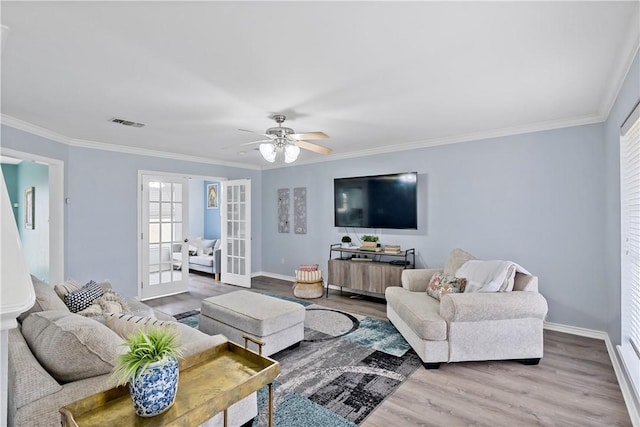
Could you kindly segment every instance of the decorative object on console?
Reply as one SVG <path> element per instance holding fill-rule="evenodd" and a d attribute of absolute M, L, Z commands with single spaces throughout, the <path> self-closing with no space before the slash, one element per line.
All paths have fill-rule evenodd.
<path fill-rule="evenodd" d="M 401 253 L 401 247 L 400 245 L 390 244 L 386 244 L 384 247 L 384 253 L 389 254 L 397 254 Z"/>
<path fill-rule="evenodd" d="M 182 356 L 182 351 L 176 343 L 176 329 L 167 327 L 158 327 L 147 330 L 141 329 L 126 338 L 127 352 L 117 356 L 117 364 L 113 371 L 113 375 L 118 381 L 119 386 L 129 383 L 132 401 L 136 412 L 139 416 L 148 417 L 160 414 L 167 410 L 174 403 L 177 390 L 179 373 L 177 358 Z"/>
<path fill-rule="evenodd" d="M 307 191 L 306 187 L 300 187 L 298 188 L 294 188 L 294 234 L 307 234 Z"/>
<path fill-rule="evenodd" d="M 351 246 L 352 239 L 347 235 L 346 235 L 341 238 L 342 247 L 346 249 L 350 248 Z"/>
<path fill-rule="evenodd" d="M 264 134 L 243 129 L 238 129 L 242 131 L 254 133 L 267 138 L 252 142 L 247 143 L 242 145 L 256 144 L 260 142 L 259 150 L 263 158 L 272 164 L 277 158 L 282 156 L 285 163 L 291 163 L 297 160 L 301 148 L 321 154 L 329 154 L 332 150 L 328 148 L 305 140 L 329 139 L 328 135 L 322 132 L 318 132 L 294 133 L 293 129 L 287 127 L 283 127 L 282 124 L 286 119 L 286 115 L 274 115 L 273 118 L 279 126 L 268 128 Z"/>
<path fill-rule="evenodd" d="M 288 188 L 278 189 L 278 233 L 289 233 L 290 229 L 289 217 L 290 191 Z"/>

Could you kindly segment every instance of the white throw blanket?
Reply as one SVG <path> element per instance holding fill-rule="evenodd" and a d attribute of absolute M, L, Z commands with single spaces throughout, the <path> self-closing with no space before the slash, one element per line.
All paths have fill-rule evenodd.
<path fill-rule="evenodd" d="M 467 284 L 464 292 L 500 292 L 511 291 L 513 288 L 515 273 L 518 272 L 529 275 L 529 272 L 519 265 L 511 261 L 493 260 L 471 260 L 464 263 L 454 275 L 459 278 L 467 278 Z"/>

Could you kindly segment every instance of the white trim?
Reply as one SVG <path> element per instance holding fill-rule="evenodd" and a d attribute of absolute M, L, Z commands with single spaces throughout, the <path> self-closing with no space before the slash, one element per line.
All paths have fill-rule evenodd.
<path fill-rule="evenodd" d="M 580 336 L 597 339 L 604 340 L 608 339 L 608 334 L 602 331 L 600 331 L 572 326 L 548 322 L 544 322 L 544 329 L 554 331 Z"/>
<path fill-rule="evenodd" d="M 310 160 L 297 161 L 289 164 L 279 163 L 270 164 L 262 167 L 263 170 L 276 169 L 286 167 L 293 167 L 302 165 L 311 164 L 347 159 L 412 150 L 459 143 L 479 141 L 483 140 L 551 130 L 585 125 L 601 123 L 606 121 L 607 117 L 600 115 L 590 115 L 592 116 L 579 117 L 571 119 L 550 121 L 521 126 L 490 131 L 486 131 L 442 137 L 408 143 L 363 150 L 340 154 L 335 154 Z"/>
<path fill-rule="evenodd" d="M 636 405 L 635 394 L 627 374 L 628 372 L 627 368 L 620 364 L 619 360 L 621 359 L 624 360 L 620 354 L 620 359 L 616 356 L 619 354 L 615 349 L 608 335 L 606 336 L 605 342 L 622 394 L 633 426 L 640 427 L 640 408 Z M 619 351 L 620 346 L 617 346 Z"/>
<path fill-rule="evenodd" d="M 172 159 L 199 163 L 233 167 L 245 169 L 260 170 L 260 166 L 196 156 L 187 155 L 125 146 L 72 138 L 62 135 L 45 128 L 40 127 L 4 114 L 0 114 L 0 123 L 10 127 L 49 139 L 66 145 L 85 148 L 137 155 Z"/>
<path fill-rule="evenodd" d="M 286 281 L 295 282 L 295 277 L 293 276 L 288 276 L 275 273 L 260 271 L 261 272 L 256 272 L 251 274 L 252 279 L 254 277 L 263 276 Z"/>
<path fill-rule="evenodd" d="M 489 131 L 474 132 L 465 134 L 434 138 L 397 145 L 388 145 L 384 147 L 356 151 L 340 154 L 333 154 L 308 160 L 300 160 L 290 164 L 276 163 L 263 166 L 198 157 L 104 143 L 70 138 L 6 115 L 2 114 L 0 118 L 0 123 L 68 145 L 73 146 L 139 155 L 156 157 L 200 163 L 234 167 L 255 170 L 267 170 L 355 158 L 424 148 L 510 136 L 577 126 L 600 123 L 606 121 L 607 116 L 601 114 L 576 117 L 569 119 L 555 120 Z"/>
<path fill-rule="evenodd" d="M 64 259 L 65 251 L 64 236 L 65 238 L 64 217 L 65 213 L 64 206 L 65 199 L 64 172 L 64 161 L 57 159 L 46 157 L 7 148 L 0 147 L 0 154 L 16 158 L 43 163 L 48 165 L 49 195 L 49 283 L 64 283 L 65 271 Z"/>

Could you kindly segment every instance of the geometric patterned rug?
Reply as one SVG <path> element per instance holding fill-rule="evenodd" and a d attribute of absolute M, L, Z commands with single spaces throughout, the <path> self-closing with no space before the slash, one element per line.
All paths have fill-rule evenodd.
<path fill-rule="evenodd" d="M 276 297 L 298 302 L 306 307 L 305 336 L 299 347 L 279 352 L 270 357 L 280 362 L 281 372 L 274 384 L 275 425 L 279 427 L 318 426 L 342 427 L 359 425 L 379 405 L 413 372 L 422 365 L 419 358 L 400 334 L 388 321 L 344 312 L 313 304 L 309 301 L 269 294 Z M 257 427 L 267 426 L 267 387 L 258 392 L 259 413 L 252 426 Z M 176 316 L 179 321 L 197 329 L 198 311 L 180 314 Z"/>

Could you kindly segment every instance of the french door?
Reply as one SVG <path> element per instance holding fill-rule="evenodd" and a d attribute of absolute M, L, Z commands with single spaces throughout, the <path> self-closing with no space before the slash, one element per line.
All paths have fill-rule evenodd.
<path fill-rule="evenodd" d="M 221 210 L 222 218 L 222 245 L 221 262 L 222 279 L 225 283 L 245 287 L 251 287 L 251 191 L 250 180 L 234 180 L 223 182 Z"/>
<path fill-rule="evenodd" d="M 140 253 L 141 259 L 140 288 L 139 292 L 141 299 L 146 299 L 188 291 L 188 265 L 183 268 L 181 260 L 188 260 L 188 240 L 189 231 L 188 212 L 188 179 L 181 177 L 142 175 L 141 190 L 141 240 Z"/>

